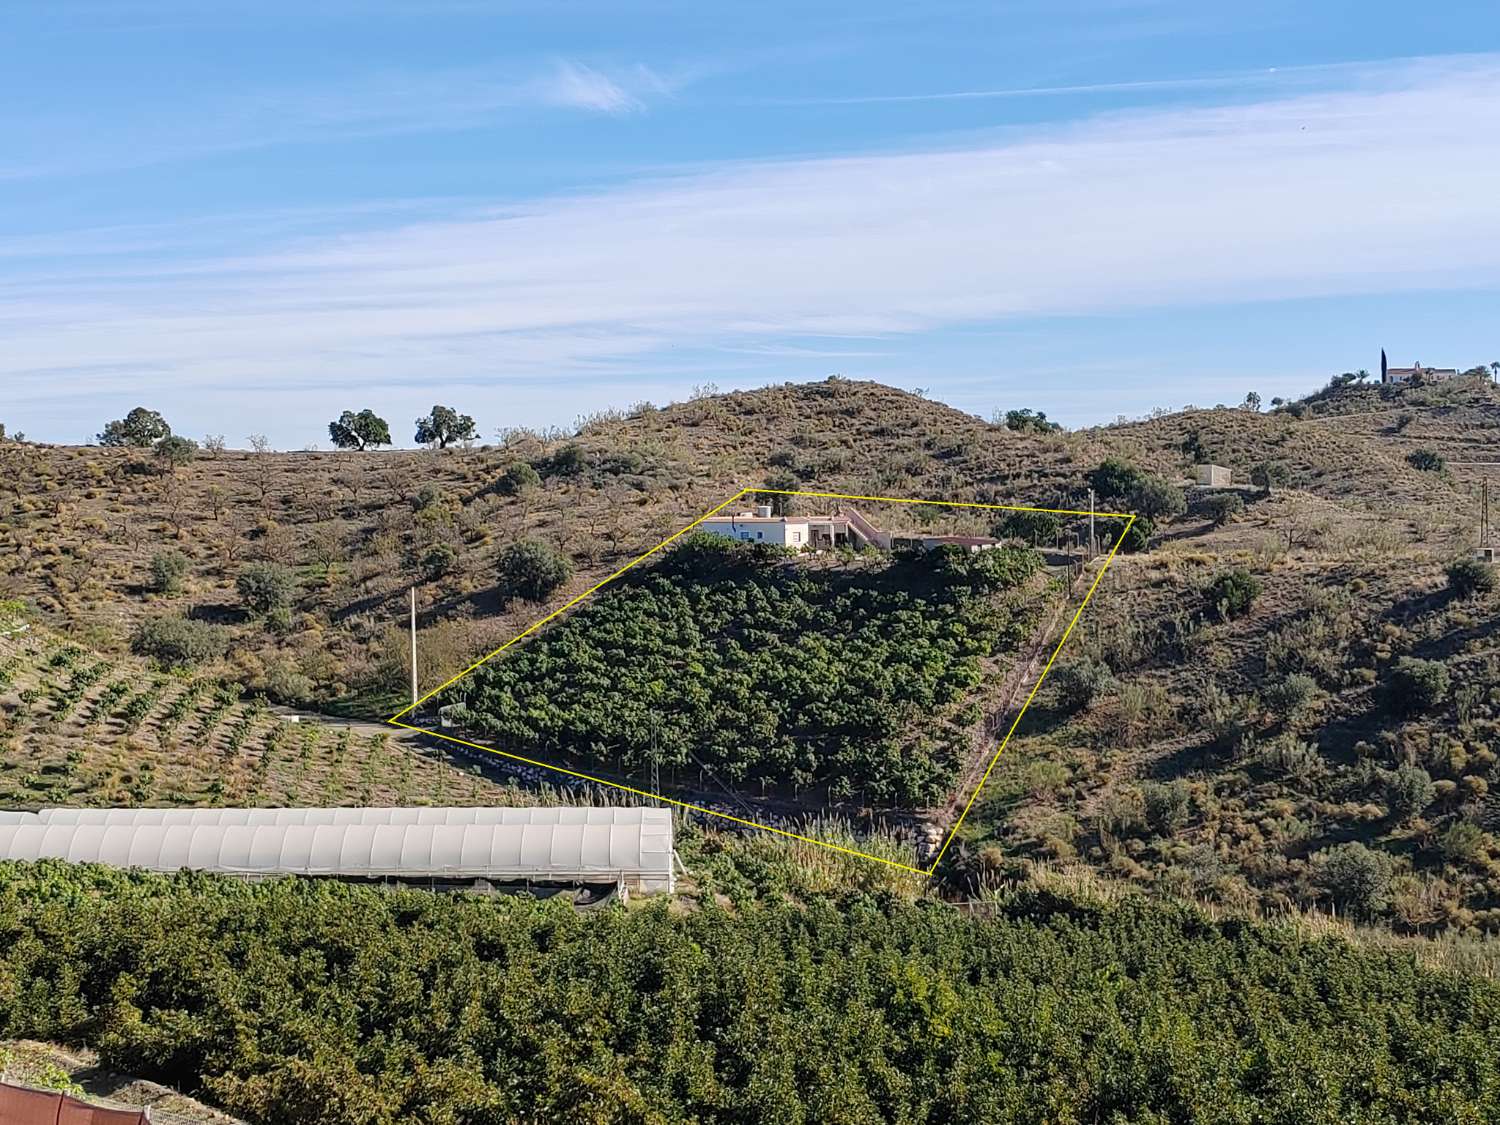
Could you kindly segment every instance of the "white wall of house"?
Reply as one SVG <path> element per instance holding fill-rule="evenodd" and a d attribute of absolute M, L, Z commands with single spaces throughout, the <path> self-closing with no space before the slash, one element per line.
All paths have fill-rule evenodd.
<path fill-rule="evenodd" d="M 739 541 L 764 543 L 795 548 L 805 547 L 811 542 L 808 521 L 791 518 L 737 517 L 714 517 L 700 523 L 698 530 Z"/>

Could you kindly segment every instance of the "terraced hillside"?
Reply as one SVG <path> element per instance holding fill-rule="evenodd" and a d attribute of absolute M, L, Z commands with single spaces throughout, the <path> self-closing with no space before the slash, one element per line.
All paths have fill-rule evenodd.
<path fill-rule="evenodd" d="M 524 797 L 390 732 L 314 722 L 294 723 L 237 684 L 205 675 L 166 674 L 128 657 L 107 657 L 39 629 L 0 638 L 0 803 L 9 808 L 42 805 L 289 805 L 521 803 Z"/>

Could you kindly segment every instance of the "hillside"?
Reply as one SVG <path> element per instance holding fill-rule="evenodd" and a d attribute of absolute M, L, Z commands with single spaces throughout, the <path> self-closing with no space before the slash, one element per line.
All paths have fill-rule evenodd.
<path fill-rule="evenodd" d="M 59 699 L 7 717 L 12 799 L 104 800 L 145 792 L 173 800 L 358 798 L 364 792 L 463 802 L 479 798 L 469 762 L 392 758 L 366 783 L 325 762 L 338 743 L 314 750 L 304 783 L 276 747 L 269 768 L 247 761 L 220 777 L 226 734 L 256 696 L 376 721 L 401 704 L 406 678 L 405 588 L 420 584 L 421 685 L 432 688 L 570 595 L 584 590 L 742 486 L 1044 505 L 1085 503 L 1092 473 L 1112 457 L 1161 484 L 1148 503 L 1163 504 L 1150 548 L 1118 559 L 1014 746 L 994 771 L 943 876 L 959 893 L 1048 864 L 1086 864 L 1113 878 L 1263 911 L 1294 905 L 1352 910 L 1417 931 L 1497 927 L 1496 839 L 1494 596 L 1449 596 L 1443 568 L 1472 542 L 1480 467 L 1420 468 L 1407 458 L 1421 449 L 1484 451 L 1500 409 L 1495 388 L 1476 380 L 1394 392 L 1339 385 L 1277 412 L 1201 408 L 1077 432 L 1016 431 L 879 384 L 834 380 L 709 397 L 591 418 L 573 435 L 510 434 L 500 446 L 411 453 L 208 453 L 166 471 L 142 451 L 5 444 L 0 594 L 25 600 L 36 621 L 112 667 L 76 692 L 57 679 L 41 690 L 74 699 L 63 722 L 37 722 Z M 224 712 L 198 747 L 179 737 L 182 756 L 200 755 L 166 790 L 120 759 L 132 735 L 96 701 L 139 670 L 166 695 L 196 682 L 239 686 L 243 697 L 230 705 L 209 685 L 184 708 Z M 868 505 L 892 529 L 1019 534 L 1044 547 L 1077 542 L 1078 521 L 1021 529 L 971 511 Z M 1387 686 L 1403 657 L 1442 662 L 1450 683 L 1430 708 L 1399 712 Z M 1204 590 L 1214 579 L 1243 568 L 1261 591 L 1243 615 L 1223 618 Z M 1202 458 L 1230 467 L 1237 483 L 1218 500 L 1190 487 L 1182 510 L 1170 495 Z M 512 554 L 519 543 L 558 568 L 544 588 L 516 582 Z M 1369 868 L 1375 891 L 1352 905 L 1337 876 L 1340 862 Z M 1279 469 L 1272 489 L 1239 485 L 1262 463 Z M 30 659 L 27 684 L 42 684 L 51 649 Z M 191 670 L 171 676 L 145 666 L 181 658 Z M 1129 489 L 1099 506 L 1131 504 Z"/>
<path fill-rule="evenodd" d="M 1480 383 L 1388 393 L 1341 385 L 1276 413 L 1197 409 L 1073 433 L 1006 429 L 888 387 L 840 380 L 720 396 L 589 420 L 573 435 L 512 434 L 498 447 L 414 453 L 209 453 L 169 470 L 144 451 L 0 444 L 0 804 L 503 804 L 611 799 L 445 750 L 377 723 L 406 692 L 406 588 L 420 584 L 422 687 L 438 682 L 744 486 L 1074 507 L 1096 488 L 1101 509 L 1151 510 L 1153 531 L 1123 547 L 932 882 L 817 845 L 679 816 L 676 843 L 687 869 L 674 899 L 578 914 L 554 902 L 472 900 L 294 880 L 254 886 L 194 874 L 167 878 L 61 865 L 0 865 L 0 1035 L 97 1051 L 100 1066 L 170 1085 L 254 1123 L 452 1121 L 1406 1120 L 1492 1120 L 1500 999 L 1493 982 L 1500 904 L 1500 640 L 1491 572 L 1449 569 L 1472 543 L 1480 468 L 1434 461 L 1489 460 L 1500 397 Z M 1066 601 L 1056 566 L 1011 593 L 1049 591 L 1045 605 L 944 603 L 941 583 L 853 554 L 767 560 L 760 574 L 694 573 L 690 543 L 481 669 L 457 694 L 504 739 L 589 746 L 630 772 L 656 754 L 665 778 L 744 765 L 744 785 L 813 787 L 798 824 L 814 837 L 909 865 L 921 848 L 854 815 L 878 779 L 919 800 L 953 779 L 965 690 L 996 691 L 1020 636 Z M 1011 536 L 1015 554 L 1074 560 L 1085 521 L 864 504 L 886 528 Z M 1191 465 L 1208 458 L 1233 470 L 1230 489 L 1187 488 Z M 720 705 L 728 697 L 767 714 L 749 742 Z"/>

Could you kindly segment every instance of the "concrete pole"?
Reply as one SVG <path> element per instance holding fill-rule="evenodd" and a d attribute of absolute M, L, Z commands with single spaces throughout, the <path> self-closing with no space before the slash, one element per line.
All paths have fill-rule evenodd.
<path fill-rule="evenodd" d="M 416 622 L 416 605 L 415 586 L 410 588 L 410 634 L 411 656 L 411 683 L 412 705 L 416 705 L 418 701 L 417 641 Z"/>
<path fill-rule="evenodd" d="M 1092 558 L 1097 552 L 1097 543 L 1095 531 L 1095 490 L 1091 488 L 1089 492 L 1090 515 L 1089 520 L 1089 557 Z"/>

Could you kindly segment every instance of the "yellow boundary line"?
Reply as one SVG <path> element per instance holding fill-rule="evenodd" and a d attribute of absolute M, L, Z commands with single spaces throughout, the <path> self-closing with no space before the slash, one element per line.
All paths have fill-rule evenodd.
<path fill-rule="evenodd" d="M 1057 658 L 1138 516 L 1131 513 L 1085 511 L 1008 505 L 759 488 L 742 489 L 582 593 L 578 595 L 385 720 L 387 724 L 650 799 L 880 863 L 928 878 L 935 872 Z M 405 715 L 606 586 L 747 494 L 762 494 L 1013 511 L 1033 511 L 1054 514 L 1126 519 L 1127 523 L 1111 549 L 1024 702 L 930 866 L 924 869 L 779 828 L 559 766 L 475 743 L 401 721 Z"/>

